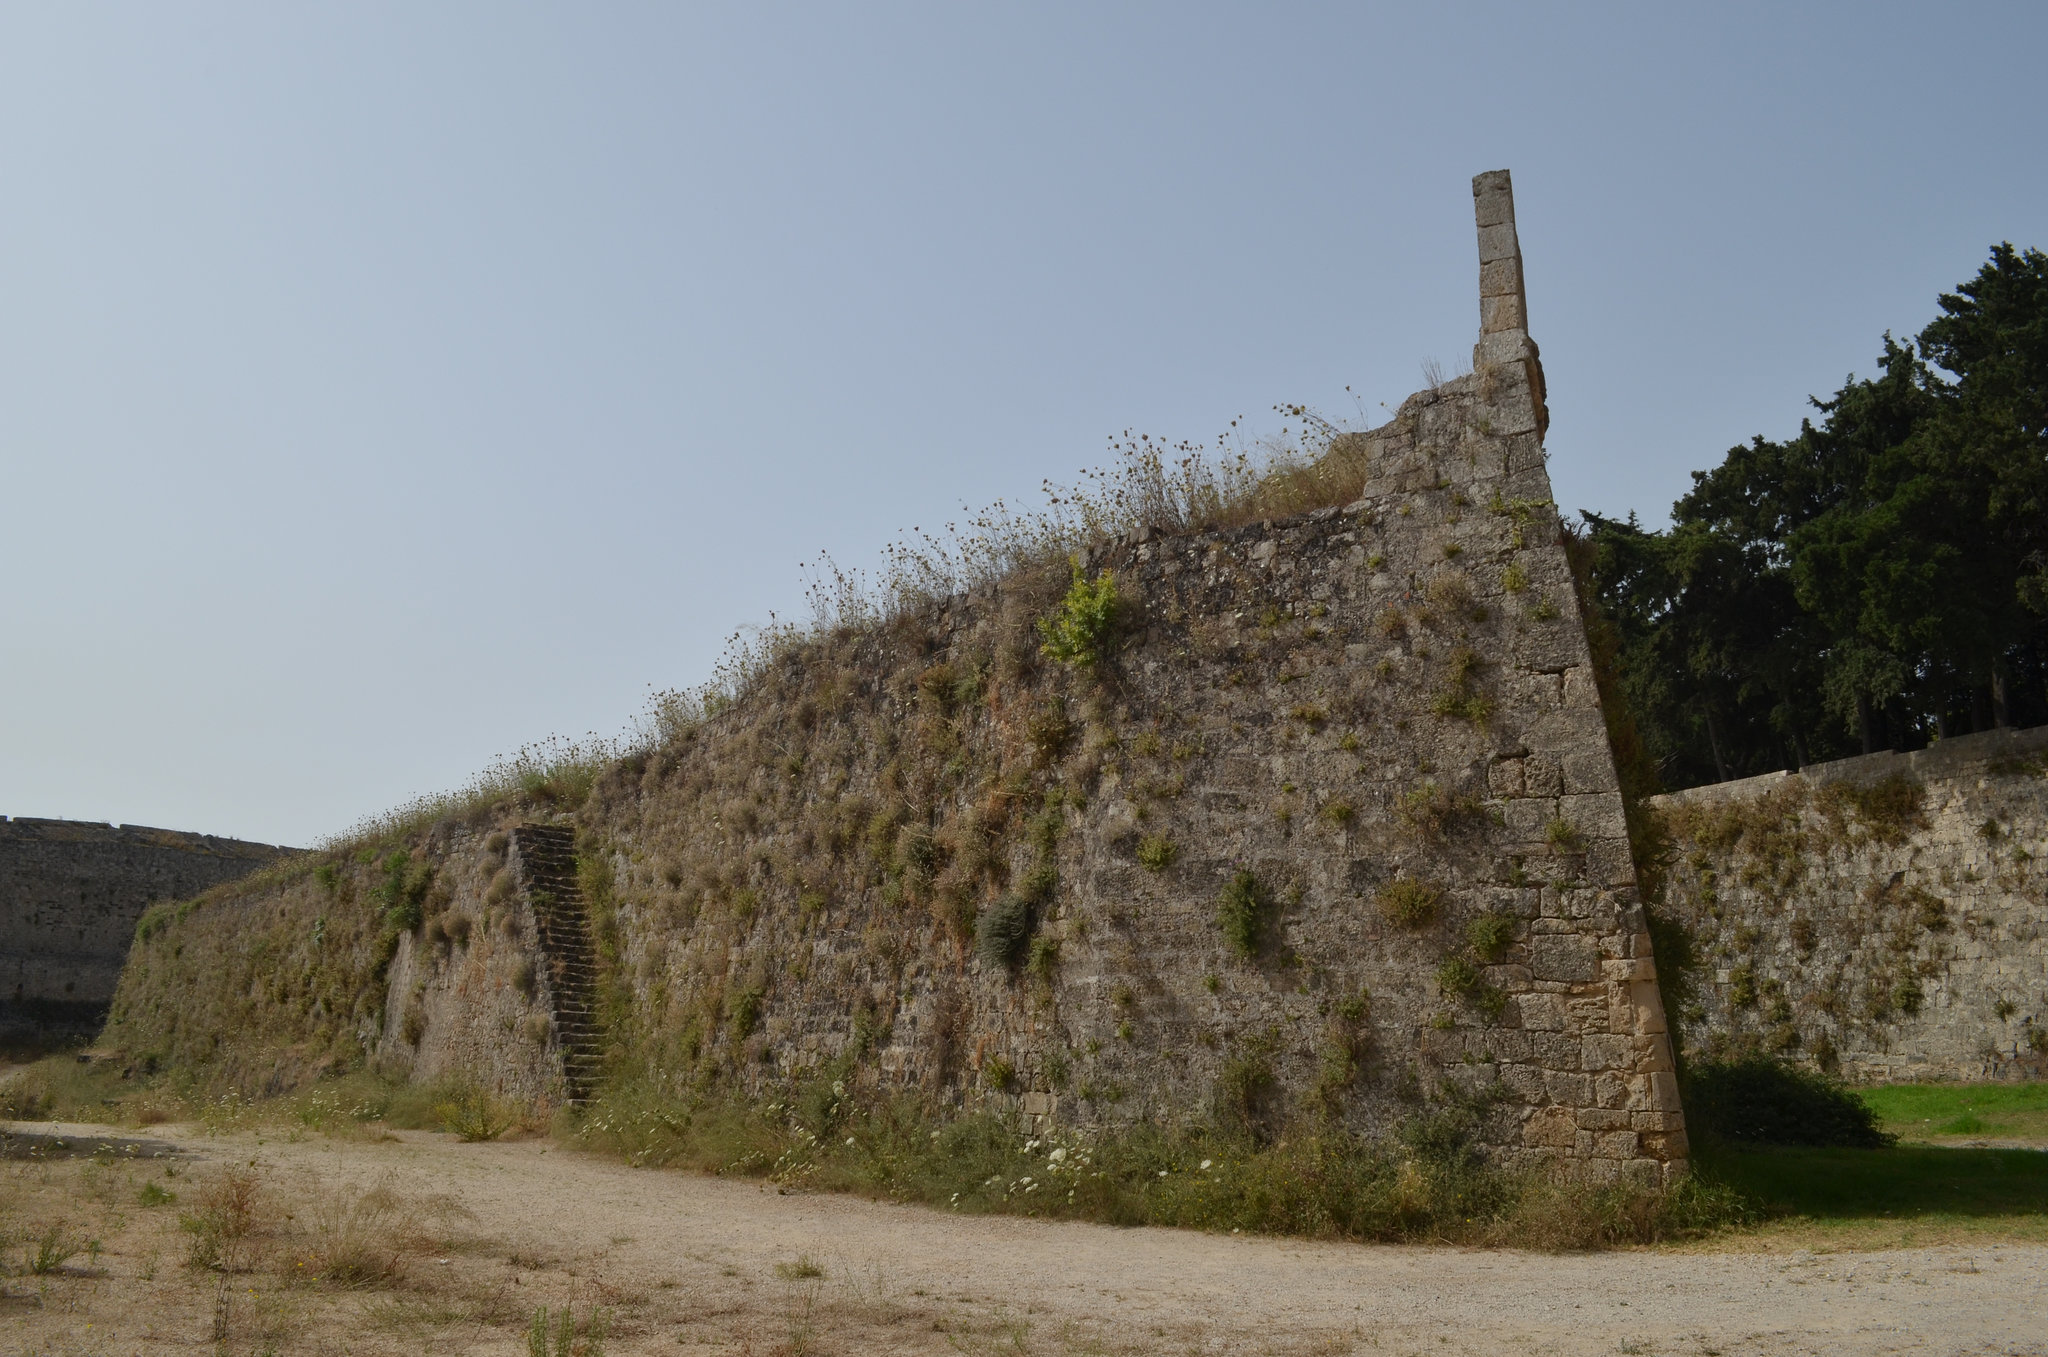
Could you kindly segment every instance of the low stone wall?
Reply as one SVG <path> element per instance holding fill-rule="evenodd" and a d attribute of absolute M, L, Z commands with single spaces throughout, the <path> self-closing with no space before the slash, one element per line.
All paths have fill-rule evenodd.
<path fill-rule="evenodd" d="M 1667 992 L 1689 1050 L 1767 1049 L 1868 1082 L 2048 1077 L 2048 727 L 1955 737 L 1913 754 L 1882 753 L 1670 794 L 1650 803 L 1671 836 L 1671 861 L 1657 913 L 1689 936 L 1692 963 L 1681 978 L 1666 971 Z"/>
<path fill-rule="evenodd" d="M 113 994 L 139 918 L 151 902 L 192 897 L 211 886 L 246 875 L 290 850 L 230 839 L 138 826 L 28 818 L 0 819 L 0 1034 L 13 1039 L 34 1035 L 81 1034 L 95 1032 Z"/>

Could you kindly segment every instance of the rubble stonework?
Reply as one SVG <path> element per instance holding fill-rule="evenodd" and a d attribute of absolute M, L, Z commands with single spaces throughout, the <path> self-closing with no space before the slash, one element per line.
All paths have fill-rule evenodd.
<path fill-rule="evenodd" d="M 1154 1120 L 1322 1118 L 1376 1136 L 1447 1100 L 1472 1109 L 1480 1142 L 1497 1160 L 1658 1182 L 1684 1170 L 1688 1146 L 1611 753 L 1545 464 L 1542 368 L 1528 333 L 1510 187 L 1503 171 L 1473 182 L 1482 261 L 1482 333 L 1472 373 L 1411 396 L 1385 427 L 1337 439 L 1324 464 L 1354 489 L 1314 512 L 1207 531 L 1144 526 L 1093 546 L 1073 566 L 1114 581 L 1123 621 L 1099 663 L 1059 663 L 1042 652 L 1036 626 L 1067 590 L 1069 563 L 1050 561 L 866 628 L 822 633 L 773 657 L 735 703 L 656 749 L 621 761 L 563 816 L 574 823 L 612 1048 L 624 1067 L 677 1089 L 720 1082 L 766 1098 L 806 1077 L 903 1090 L 1081 1128 Z M 561 1048 L 516 977 L 521 959 L 538 964 L 530 914 L 487 846 L 536 808 L 505 808 L 494 823 L 438 829 L 415 846 L 439 866 L 428 922 L 397 944 L 381 1028 L 366 1043 L 419 1078 L 521 1069 Z M 974 932 L 1005 908 L 1029 919 L 1032 938 L 1008 965 L 977 948 Z M 159 1021 L 137 991 L 121 1041 L 146 1048 Z M 366 893 L 372 870 L 344 862 L 331 901 Z M 1219 919 L 1226 896 L 1257 922 L 1234 944 Z M 147 961 L 163 984 L 172 951 L 155 944 Z"/>
<path fill-rule="evenodd" d="M 1660 913 L 1689 934 L 1694 960 L 1685 978 L 1680 1020 L 1691 1047 L 1707 1051 L 1763 1048 L 1865 1082 L 2039 1078 L 2048 1075 L 2048 727 L 1954 737 L 1909 754 L 1882 753 L 1674 793 L 1650 801 L 1673 837 Z"/>

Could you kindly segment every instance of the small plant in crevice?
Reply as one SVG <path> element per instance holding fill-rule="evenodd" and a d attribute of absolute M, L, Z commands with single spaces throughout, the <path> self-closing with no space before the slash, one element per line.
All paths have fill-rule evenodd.
<path fill-rule="evenodd" d="M 1151 835 L 1141 839 L 1137 848 L 1136 856 L 1139 863 L 1152 873 L 1163 873 L 1176 861 L 1177 851 L 1171 839 L 1164 835 Z"/>
<path fill-rule="evenodd" d="M 1512 916 L 1500 913 L 1486 913 L 1473 918 L 1466 927 L 1466 940 L 1474 955 L 1485 964 L 1497 963 L 1505 954 L 1514 937 L 1515 921 Z"/>
<path fill-rule="evenodd" d="M 1469 646 L 1461 646 L 1453 650 L 1447 661 L 1448 669 L 1445 686 L 1432 697 L 1430 709 L 1433 714 L 1463 720 L 1482 727 L 1488 723 L 1494 710 L 1492 699 L 1475 688 L 1474 675 L 1480 663 L 1477 653 Z"/>
<path fill-rule="evenodd" d="M 1043 654 L 1056 661 L 1083 668 L 1093 668 L 1106 657 L 1116 626 L 1120 605 L 1113 574 L 1105 569 L 1089 582 L 1076 557 L 1071 560 L 1072 577 L 1068 591 L 1052 613 L 1037 622 Z"/>
<path fill-rule="evenodd" d="M 1270 894 L 1249 868 L 1239 868 L 1225 885 L 1217 906 L 1217 922 L 1230 949 L 1241 957 L 1250 958 L 1261 950 L 1269 930 L 1272 905 Z"/>
<path fill-rule="evenodd" d="M 1016 1082 L 1016 1071 L 1012 1063 L 1004 1057 L 998 1056 L 990 1059 L 982 1066 L 982 1078 L 985 1084 L 996 1091 L 1007 1093 L 1013 1088 Z"/>
<path fill-rule="evenodd" d="M 1549 821 L 1545 828 L 1545 840 L 1555 852 L 1568 855 L 1585 851 L 1584 835 L 1572 822 L 1562 817 L 1556 817 Z"/>
<path fill-rule="evenodd" d="M 1490 1020 L 1498 1017 L 1506 1007 L 1506 995 L 1487 981 L 1478 967 L 1464 957 L 1452 955 L 1443 959 L 1437 969 L 1435 977 L 1439 992 L 1446 998 L 1461 1001 L 1477 1010 Z"/>
<path fill-rule="evenodd" d="M 1324 803 L 1319 812 L 1320 817 L 1327 823 L 1335 827 L 1342 828 L 1349 826 L 1356 817 L 1356 805 L 1344 797 L 1334 797 Z"/>
<path fill-rule="evenodd" d="M 1482 812 L 1482 803 L 1474 796 L 1449 790 L 1432 781 L 1427 781 L 1401 795 L 1396 806 L 1398 818 L 1412 832 L 1426 841 L 1441 842 L 1454 829 L 1478 819 Z"/>
<path fill-rule="evenodd" d="M 1429 882 L 1405 876 L 1395 878 L 1381 887 L 1377 894 L 1377 903 L 1384 917 L 1401 927 L 1413 929 L 1424 927 L 1436 918 L 1444 896 L 1441 888 Z"/>

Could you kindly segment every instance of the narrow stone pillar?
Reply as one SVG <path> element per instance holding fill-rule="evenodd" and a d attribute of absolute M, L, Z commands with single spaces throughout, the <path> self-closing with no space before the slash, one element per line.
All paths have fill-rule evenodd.
<path fill-rule="evenodd" d="M 1547 428 L 1548 418 L 1544 382 L 1537 347 L 1528 335 L 1527 310 L 1522 258 L 1518 240 L 1510 172 L 1504 169 L 1479 174 L 1472 180 L 1480 264 L 1480 337 L 1474 351 L 1474 371 L 1517 363 L 1524 367 L 1535 410 L 1539 438 Z"/>

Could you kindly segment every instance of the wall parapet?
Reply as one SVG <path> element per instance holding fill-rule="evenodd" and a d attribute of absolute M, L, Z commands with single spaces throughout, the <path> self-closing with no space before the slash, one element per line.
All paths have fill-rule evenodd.
<path fill-rule="evenodd" d="M 1917 780 L 1958 777 L 1968 770 L 1983 769 L 2048 753 L 2048 726 L 2025 728 L 2005 728 L 1946 738 L 1917 751 L 1883 751 L 1768 773 L 1666 793 L 1647 799 L 1652 807 L 1699 806 L 1749 800 L 1783 786 L 1788 779 L 1799 778 L 1816 785 L 1835 782 L 1867 784 L 1898 776 Z"/>

